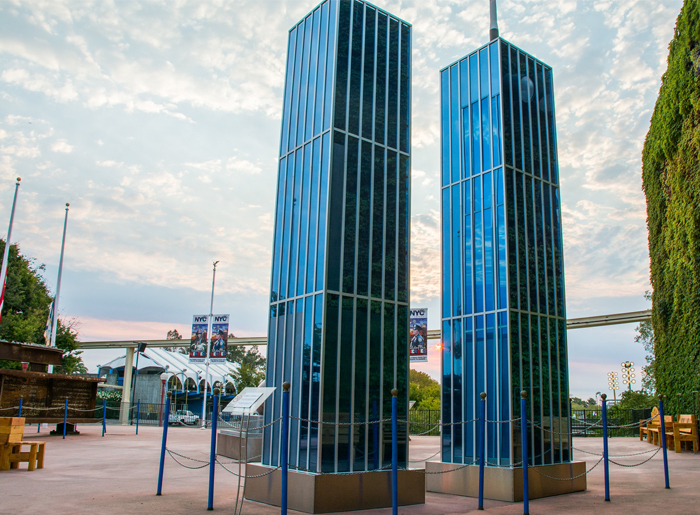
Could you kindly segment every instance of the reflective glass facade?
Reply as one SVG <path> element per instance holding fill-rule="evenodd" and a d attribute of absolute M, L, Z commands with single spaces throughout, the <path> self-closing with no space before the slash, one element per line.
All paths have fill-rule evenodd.
<path fill-rule="evenodd" d="M 443 423 L 458 422 L 478 418 L 481 391 L 487 393 L 487 421 L 506 421 L 520 417 L 520 390 L 528 391 L 528 419 L 549 431 L 568 432 L 568 379 L 561 219 L 552 68 L 499 38 L 441 71 L 442 193 L 442 321 Z M 490 466 L 512 466 L 521 461 L 520 423 L 487 423 L 486 454 Z M 442 461 L 467 464 L 476 458 L 478 435 L 475 424 L 445 426 L 442 436 Z M 531 429 L 529 459 L 533 466 L 571 461 L 569 438 Z"/>
<path fill-rule="evenodd" d="M 326 0 L 289 31 L 273 251 L 267 368 L 267 384 L 278 388 L 266 405 L 265 423 L 280 417 L 283 381 L 292 384 L 289 462 L 292 468 L 322 472 L 360 471 L 381 468 L 391 462 L 391 424 L 363 425 L 333 425 L 328 423 L 359 423 L 391 417 L 391 389 L 399 389 L 399 418 L 407 417 L 408 399 L 409 230 L 410 186 L 410 25 L 368 3 L 357 0 Z M 277 467 L 280 457 L 280 425 L 264 430 L 263 463 Z M 399 465 L 406 466 L 407 436 L 403 427 L 399 447 Z"/>

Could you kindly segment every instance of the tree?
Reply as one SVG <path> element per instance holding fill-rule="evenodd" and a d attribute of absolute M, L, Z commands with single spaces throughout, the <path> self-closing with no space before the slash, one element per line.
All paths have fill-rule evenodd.
<path fill-rule="evenodd" d="M 426 373 L 411 369 L 409 373 L 409 399 L 415 401 L 414 409 L 436 410 L 440 410 L 440 384 L 432 378 Z"/>
<path fill-rule="evenodd" d="M 182 336 L 177 329 L 167 331 L 166 340 L 181 340 Z M 164 349 L 171 352 L 176 352 L 188 355 L 190 350 L 186 347 L 172 346 L 174 347 L 165 347 Z"/>
<path fill-rule="evenodd" d="M 18 245 L 12 244 L 9 253 L 5 297 L 0 324 L 0 340 L 47 345 L 51 343 L 45 340 L 44 332 L 46 328 L 52 298 L 41 274 L 45 269 L 44 265 L 36 265 L 34 259 L 21 255 Z M 80 356 L 83 352 L 78 350 L 77 335 L 78 322 L 74 318 L 67 323 L 59 318 L 57 322 L 56 339 L 56 347 L 64 351 L 62 365 L 53 369 L 58 373 L 83 373 L 87 372 Z M 0 360 L 0 368 L 21 369 L 21 364 L 16 362 Z M 4 254 L 5 242 L 0 239 L 0 255 Z"/>
<path fill-rule="evenodd" d="M 635 343 L 641 343 L 644 347 L 646 354 L 645 358 L 647 365 L 641 368 L 644 375 L 642 379 L 642 389 L 648 394 L 654 394 L 656 390 L 655 373 L 655 340 L 654 333 L 651 321 L 644 321 L 639 324 L 635 330 L 636 334 L 635 339 Z M 646 291 L 644 295 L 646 300 L 651 301 L 651 292 Z"/>
<path fill-rule="evenodd" d="M 265 378 L 266 358 L 259 353 L 257 345 L 247 349 L 242 346 L 229 346 L 227 353 L 227 361 L 234 363 L 239 363 L 239 370 L 231 374 L 236 390 L 239 394 L 245 387 L 257 387 Z M 235 337 L 230 334 L 229 338 Z"/>

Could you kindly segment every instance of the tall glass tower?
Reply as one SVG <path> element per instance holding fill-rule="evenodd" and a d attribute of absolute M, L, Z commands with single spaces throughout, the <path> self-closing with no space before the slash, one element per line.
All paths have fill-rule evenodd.
<path fill-rule="evenodd" d="M 487 420 L 506 421 L 520 417 L 520 390 L 528 392 L 528 419 L 537 425 L 529 427 L 530 465 L 548 465 L 571 461 L 568 436 L 568 378 L 561 218 L 552 68 L 497 36 L 497 27 L 490 43 L 441 70 L 442 172 L 442 321 L 443 423 L 460 422 L 478 418 L 481 391 L 487 393 Z M 486 449 L 489 465 L 511 467 L 521 461 L 520 423 L 487 423 Z M 445 426 L 442 436 L 442 462 L 469 463 L 478 455 L 475 424 Z"/>
<path fill-rule="evenodd" d="M 391 416 L 391 389 L 399 389 L 399 418 L 406 418 L 408 403 L 409 225 L 410 165 L 410 25 L 380 9 L 360 0 L 325 0 L 289 31 L 282 124 L 272 269 L 267 366 L 267 385 L 278 387 L 265 409 L 265 423 L 280 417 L 282 382 L 291 382 L 290 468 L 327 473 L 379 469 L 391 461 L 390 425 L 334 425 L 385 419 Z M 280 457 L 280 425 L 264 430 L 262 464 L 278 466 Z M 404 430 L 399 447 L 399 464 L 406 466 L 407 435 Z"/>

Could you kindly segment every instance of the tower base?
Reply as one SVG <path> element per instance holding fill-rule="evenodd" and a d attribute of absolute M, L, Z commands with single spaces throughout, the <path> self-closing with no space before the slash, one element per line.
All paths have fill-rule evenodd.
<path fill-rule="evenodd" d="M 314 514 L 392 507 L 391 471 L 368 472 L 353 474 L 315 474 L 289 470 L 288 475 L 288 509 Z M 281 479 L 281 471 L 277 470 L 266 476 L 246 479 L 245 499 L 280 507 Z M 425 500 L 425 475 L 422 470 L 398 470 L 398 505 L 424 504 Z M 247 465 L 247 476 L 253 476 L 268 471 L 272 468 L 256 463 Z"/>
<path fill-rule="evenodd" d="M 530 499 L 566 494 L 586 490 L 586 462 L 572 462 L 570 463 L 528 467 L 528 482 Z M 484 467 L 484 497 L 488 499 L 512 502 L 522 502 L 523 495 L 522 468 Z M 474 465 L 451 472 L 426 475 L 426 490 L 430 492 L 444 493 L 469 497 L 478 497 L 479 479 L 479 465 Z M 438 462 L 426 462 L 426 474 L 456 469 L 458 464 Z M 572 481 L 563 479 L 580 476 Z M 549 476 L 562 479 L 551 479 L 545 476 Z"/>

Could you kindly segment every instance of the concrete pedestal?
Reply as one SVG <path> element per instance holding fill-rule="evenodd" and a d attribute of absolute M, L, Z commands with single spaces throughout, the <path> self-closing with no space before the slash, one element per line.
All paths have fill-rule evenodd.
<path fill-rule="evenodd" d="M 256 462 L 261 459 L 262 449 L 262 434 L 249 434 L 246 440 L 245 436 L 241 437 L 239 431 L 229 430 L 221 430 L 217 436 L 217 450 L 218 454 L 234 459 L 239 459 L 239 454 L 243 454 L 240 459 L 245 458 L 249 462 Z"/>
<path fill-rule="evenodd" d="M 315 474 L 293 471 L 288 472 L 288 509 L 315 514 L 392 507 L 391 485 L 391 471 L 368 472 L 355 474 Z M 281 479 L 281 470 L 276 470 L 271 474 L 258 478 L 248 478 L 245 493 L 246 499 L 280 507 Z M 425 475 L 422 470 L 399 470 L 398 475 L 398 497 L 399 505 L 423 504 L 425 500 Z M 270 468 L 257 463 L 247 465 L 247 475 L 252 476 L 269 471 Z"/>
<path fill-rule="evenodd" d="M 541 466 L 528 468 L 529 499 L 533 499 L 582 491 L 586 490 L 586 462 L 572 462 L 570 463 Z M 522 468 L 513 468 L 484 467 L 484 497 L 488 499 L 512 502 L 521 502 L 523 497 Z M 479 466 L 476 465 L 445 473 L 426 475 L 426 491 L 472 497 L 478 497 L 479 475 Z M 458 464 L 435 462 L 426 462 L 426 473 L 432 472 L 447 471 L 458 468 Z M 572 480 L 562 480 L 581 475 L 582 476 Z M 545 476 L 550 476 L 558 479 L 551 479 Z"/>

